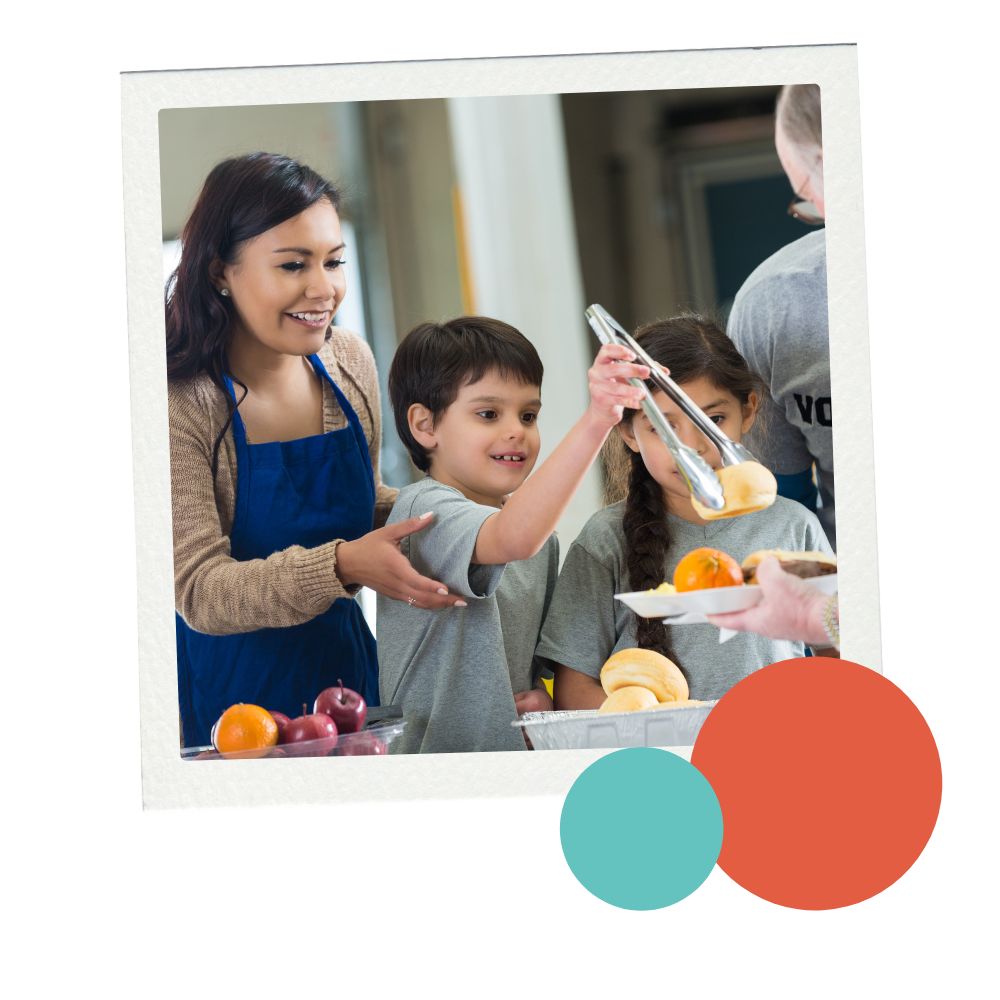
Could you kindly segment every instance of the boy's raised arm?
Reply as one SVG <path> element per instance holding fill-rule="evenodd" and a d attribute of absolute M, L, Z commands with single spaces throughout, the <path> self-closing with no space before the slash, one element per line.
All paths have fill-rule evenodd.
<path fill-rule="evenodd" d="M 530 558 L 538 552 L 552 532 L 611 430 L 621 419 L 625 407 L 636 407 L 646 392 L 627 383 L 629 377 L 648 379 L 649 368 L 632 363 L 635 356 L 624 345 L 603 345 L 588 373 L 591 402 L 587 410 L 541 466 L 514 492 L 501 510 L 484 522 L 477 538 L 473 561 L 479 564 L 497 564 Z"/>

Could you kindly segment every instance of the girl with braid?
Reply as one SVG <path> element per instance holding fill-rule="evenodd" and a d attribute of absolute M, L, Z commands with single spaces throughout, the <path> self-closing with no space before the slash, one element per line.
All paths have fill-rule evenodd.
<path fill-rule="evenodd" d="M 749 673 L 773 662 L 804 655 L 804 644 L 743 632 L 721 645 L 717 628 L 708 624 L 665 626 L 660 620 L 640 618 L 613 596 L 617 593 L 647 590 L 671 579 L 677 562 L 692 549 L 705 546 L 723 550 L 740 562 L 753 551 L 764 549 L 832 551 L 816 516 L 803 505 L 779 496 L 771 508 L 734 518 L 706 522 L 694 511 L 689 492 L 670 455 L 642 411 L 626 409 L 615 445 L 624 452 L 627 480 L 627 497 L 594 514 L 566 554 L 535 654 L 553 663 L 556 709 L 598 708 L 606 696 L 598 679 L 605 660 L 619 650 L 637 646 L 658 651 L 676 663 L 686 675 L 693 699 L 716 699 Z M 739 441 L 754 423 L 767 388 L 716 324 L 693 314 L 649 324 L 635 334 L 644 348 L 732 441 Z M 647 382 L 651 397 L 684 443 L 693 448 L 715 469 L 722 467 L 718 450 L 660 389 Z"/>

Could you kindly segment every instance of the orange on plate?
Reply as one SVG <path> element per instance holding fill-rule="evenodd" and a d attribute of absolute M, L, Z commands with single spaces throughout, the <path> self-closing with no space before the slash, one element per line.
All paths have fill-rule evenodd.
<path fill-rule="evenodd" d="M 240 703 L 232 706 L 225 710 L 213 728 L 213 746 L 222 754 L 258 750 L 265 751 L 278 743 L 278 726 L 271 714 L 260 706 Z"/>
<path fill-rule="evenodd" d="M 681 592 L 720 587 L 739 586 L 744 583 L 742 569 L 735 559 L 722 551 L 706 547 L 701 547 L 690 552 L 682 558 L 675 569 L 673 582 L 677 591 Z"/>

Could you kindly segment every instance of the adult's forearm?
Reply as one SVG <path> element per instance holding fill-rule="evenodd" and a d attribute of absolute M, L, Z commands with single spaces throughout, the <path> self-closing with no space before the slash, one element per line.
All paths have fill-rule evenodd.
<path fill-rule="evenodd" d="M 337 598 L 350 596 L 336 575 L 336 541 L 310 549 L 294 546 L 264 559 L 241 561 L 222 556 L 209 559 L 187 572 L 182 566 L 175 583 L 177 610 L 191 628 L 210 635 L 226 635 L 254 631 L 261 628 L 283 628 L 303 623 L 324 612 Z"/>

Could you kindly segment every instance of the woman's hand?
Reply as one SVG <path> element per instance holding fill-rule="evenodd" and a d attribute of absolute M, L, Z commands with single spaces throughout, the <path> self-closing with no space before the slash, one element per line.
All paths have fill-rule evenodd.
<path fill-rule="evenodd" d="M 420 575 L 400 551 L 399 542 L 405 537 L 428 526 L 432 513 L 426 513 L 373 531 L 353 541 L 343 541 L 336 547 L 336 569 L 338 578 L 345 586 L 356 585 L 366 586 L 384 596 L 427 609 L 468 606 L 465 601 L 448 594 L 447 588 L 443 584 Z"/>
<path fill-rule="evenodd" d="M 631 377 L 646 380 L 651 372 L 647 366 L 633 363 L 636 356 L 627 348 L 619 344 L 607 344 L 602 347 L 588 373 L 589 388 L 591 400 L 589 413 L 604 426 L 612 427 L 621 421 L 625 407 L 636 408 L 646 393 L 645 387 L 637 388 L 628 383 L 627 379 Z"/>
<path fill-rule="evenodd" d="M 783 570 L 775 557 L 767 557 L 757 566 L 756 577 L 764 599 L 748 610 L 722 614 L 706 615 L 707 620 L 718 627 L 757 633 L 769 638 L 800 641 L 814 647 L 826 647 L 830 645 L 823 623 L 823 612 L 830 597 Z"/>

